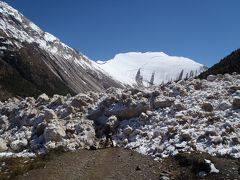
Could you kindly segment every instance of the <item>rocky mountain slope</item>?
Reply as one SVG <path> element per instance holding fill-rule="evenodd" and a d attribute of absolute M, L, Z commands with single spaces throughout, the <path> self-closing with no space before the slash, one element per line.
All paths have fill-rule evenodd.
<path fill-rule="evenodd" d="M 229 55 L 224 58 L 218 63 L 213 66 L 206 71 L 199 75 L 201 76 L 198 77 L 202 78 L 206 78 L 208 75 L 213 74 L 217 75 L 218 74 L 232 73 L 235 72 L 240 73 L 240 49 L 236 50 Z"/>
<path fill-rule="evenodd" d="M 138 52 L 130 52 L 128 53 L 117 54 L 113 59 L 106 61 L 98 61 L 100 67 L 110 74 L 113 78 L 117 79 L 121 82 L 126 85 L 133 86 L 145 86 L 157 85 L 168 82 L 197 76 L 208 68 L 190 59 L 182 57 L 170 56 L 162 52 L 148 52 L 144 53 Z"/>
<path fill-rule="evenodd" d="M 152 156 L 157 160 L 166 157 L 175 155 L 181 152 L 188 152 L 195 151 L 206 152 L 212 155 L 225 156 L 240 157 L 240 138 L 239 134 L 240 120 L 240 75 L 235 73 L 232 75 L 228 74 L 215 76 L 213 75 L 208 76 L 207 80 L 194 79 L 192 78 L 186 81 L 173 82 L 165 85 L 148 88 L 135 89 L 133 88 L 123 90 L 123 89 L 110 88 L 104 93 L 97 93 L 89 92 L 86 94 L 79 94 L 73 97 L 55 95 L 52 99 L 44 94 L 35 99 L 31 97 L 23 99 L 12 98 L 5 102 L 0 104 L 0 124 L 1 128 L 0 133 L 0 146 L 1 156 L 16 155 L 32 155 L 28 153 L 42 153 L 60 147 L 66 150 L 73 150 L 85 148 L 101 147 L 102 137 L 102 131 L 105 124 L 109 123 L 115 131 L 114 140 L 116 145 L 137 151 L 143 154 Z"/>
<path fill-rule="evenodd" d="M 121 87 L 120 83 L 117 82 L 108 76 L 104 71 L 99 68 L 95 62 L 91 61 L 85 56 L 61 42 L 61 41 L 52 35 L 42 30 L 16 10 L 5 3 L 0 1 L 0 82 L 1 86 L 0 93 L 0 99 L 5 99 L 10 96 L 16 95 L 23 96 L 36 96 L 44 92 L 50 95 L 55 93 L 62 94 L 84 92 L 90 90 L 101 91 L 110 86 Z"/>

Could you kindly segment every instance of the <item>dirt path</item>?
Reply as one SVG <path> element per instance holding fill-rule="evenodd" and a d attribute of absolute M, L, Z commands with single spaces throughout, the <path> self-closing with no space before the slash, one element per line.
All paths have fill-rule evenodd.
<path fill-rule="evenodd" d="M 174 180 L 184 179 L 193 180 L 199 179 L 214 180 L 240 180 L 240 159 L 234 159 L 214 157 L 204 153 L 194 153 L 190 154 L 186 153 L 180 154 L 174 157 L 165 158 L 162 162 L 154 161 L 151 157 L 142 155 L 136 152 L 120 148 L 110 148 L 106 149 L 96 150 L 90 151 L 86 150 L 82 150 L 74 152 L 60 153 L 54 153 L 53 158 L 44 161 L 45 167 L 43 168 L 31 170 L 21 176 L 17 177 L 13 179 L 26 180 L 66 180 L 64 179 L 73 180 L 126 180 L 124 179 L 130 180 L 134 179 L 141 180 L 150 180 L 159 179 L 164 176 Z M 196 176 L 195 170 L 197 172 L 204 171 L 206 167 L 201 162 L 207 159 L 214 163 L 216 167 L 220 172 L 216 174 L 209 174 L 208 176 L 202 177 Z"/>
<path fill-rule="evenodd" d="M 90 151 L 82 151 L 65 153 L 57 157 L 50 161 L 46 164 L 45 168 L 32 170 L 26 174 L 15 179 L 20 179 L 24 180 L 31 179 L 39 180 L 70 179 L 96 180 L 113 179 L 159 179 L 161 164 L 155 161 L 150 157 L 144 156 L 132 151 L 115 148 L 109 148 L 109 149 Z"/>

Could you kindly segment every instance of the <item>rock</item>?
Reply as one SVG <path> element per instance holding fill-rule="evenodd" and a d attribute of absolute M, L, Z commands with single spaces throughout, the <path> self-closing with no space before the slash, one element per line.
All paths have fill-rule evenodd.
<path fill-rule="evenodd" d="M 100 98 L 99 97 L 98 93 L 92 92 L 89 93 L 90 98 L 91 98 L 95 101 L 96 101 Z"/>
<path fill-rule="evenodd" d="M 52 106 L 59 106 L 64 104 L 64 98 L 61 96 L 55 95 L 55 96 L 50 104 Z"/>
<path fill-rule="evenodd" d="M 36 132 L 37 136 L 39 136 L 43 134 L 45 129 L 47 125 L 45 122 L 41 122 L 43 123 L 38 124 L 36 128 Z"/>
<path fill-rule="evenodd" d="M 240 86 L 236 85 L 232 86 L 230 86 L 229 91 L 231 93 L 233 93 L 239 90 L 240 90 Z"/>
<path fill-rule="evenodd" d="M 114 115 L 115 116 L 119 119 L 129 119 L 134 117 L 138 117 L 142 112 L 147 112 L 145 111 L 150 110 L 150 106 L 149 102 L 142 102 L 137 104 L 136 104 L 133 106 L 129 106 L 118 104 L 116 104 L 112 107 L 106 110 L 104 114 L 109 117 L 110 116 Z"/>
<path fill-rule="evenodd" d="M 226 81 L 232 81 L 232 76 L 230 74 L 226 73 L 225 75 L 224 73 L 224 77 L 223 80 Z"/>
<path fill-rule="evenodd" d="M 175 118 L 180 119 L 186 119 L 186 116 L 184 114 L 180 113 L 176 113 L 175 116 Z"/>
<path fill-rule="evenodd" d="M 7 144 L 5 140 L 1 138 L 0 139 L 0 152 L 4 152 L 8 150 Z"/>
<path fill-rule="evenodd" d="M 220 110 L 224 111 L 231 108 L 231 104 L 228 102 L 221 102 L 218 107 Z"/>
<path fill-rule="evenodd" d="M 202 88 L 202 82 L 201 81 L 197 81 L 194 85 L 194 89 L 197 90 L 201 90 Z"/>
<path fill-rule="evenodd" d="M 161 132 L 159 130 L 155 130 L 153 133 L 153 137 L 152 138 L 154 139 L 160 137 L 161 137 Z"/>
<path fill-rule="evenodd" d="M 221 136 L 211 136 L 211 142 L 216 145 L 217 145 L 223 142 L 223 140 Z"/>
<path fill-rule="evenodd" d="M 233 109 L 240 109 L 240 97 L 235 97 L 234 96 L 232 105 Z"/>
<path fill-rule="evenodd" d="M 136 169 L 136 171 L 141 171 L 141 170 L 140 166 L 137 166 Z"/>
<path fill-rule="evenodd" d="M 213 136 L 217 136 L 217 133 L 215 129 L 208 129 L 206 130 L 204 135 L 206 136 L 204 137 Z"/>
<path fill-rule="evenodd" d="M 76 108 L 80 109 L 84 106 L 88 106 L 88 105 L 93 103 L 94 101 L 94 100 L 85 94 L 78 94 L 77 97 L 76 95 L 70 104 L 72 104 L 70 105 Z"/>
<path fill-rule="evenodd" d="M 233 145 L 237 145 L 240 144 L 240 136 L 238 135 L 234 136 L 232 136 L 231 139 Z"/>
<path fill-rule="evenodd" d="M 20 139 L 16 140 L 10 143 L 10 148 L 14 151 L 18 152 L 24 149 L 28 144 L 28 143 L 27 139 Z"/>
<path fill-rule="evenodd" d="M 163 98 L 165 99 L 161 98 L 156 98 L 154 102 L 153 103 L 154 108 L 158 109 L 159 108 L 164 108 L 172 106 L 174 104 L 175 98 Z"/>
<path fill-rule="evenodd" d="M 68 106 L 58 115 L 63 119 L 72 114 L 76 113 L 76 110 L 75 112 L 74 107 L 70 106 Z"/>
<path fill-rule="evenodd" d="M 0 129 L 5 130 L 9 127 L 8 117 L 4 115 L 0 117 Z"/>
<path fill-rule="evenodd" d="M 65 130 L 59 125 L 51 124 L 47 124 L 49 125 L 45 128 L 44 133 L 43 135 L 46 142 L 50 141 L 54 141 L 57 142 L 62 140 L 66 135 Z"/>
<path fill-rule="evenodd" d="M 240 97 L 240 90 L 238 90 L 232 95 L 235 96 Z"/>
<path fill-rule="evenodd" d="M 36 103 L 41 104 L 47 103 L 49 100 L 48 94 L 47 96 L 45 93 L 41 95 L 37 98 Z"/>
<path fill-rule="evenodd" d="M 220 79 L 222 79 L 224 77 L 223 74 L 217 74 L 217 78 Z"/>
<path fill-rule="evenodd" d="M 161 175 L 159 178 L 159 180 L 170 180 L 170 178 L 164 175 Z"/>
<path fill-rule="evenodd" d="M 139 117 L 139 121 L 146 121 L 150 118 L 149 117 L 146 113 L 142 112 Z"/>
<path fill-rule="evenodd" d="M 182 141 L 190 141 L 192 138 L 190 134 L 188 133 L 190 132 L 184 131 L 183 130 L 180 136 Z"/>
<path fill-rule="evenodd" d="M 206 102 L 202 104 L 201 108 L 206 111 L 208 112 L 212 112 L 213 111 L 213 107 L 211 103 L 207 102 Z"/>
<path fill-rule="evenodd" d="M 186 109 L 185 105 L 180 102 L 175 102 L 173 106 L 173 108 L 177 111 L 182 111 Z"/>
<path fill-rule="evenodd" d="M 156 90 L 152 92 L 152 96 L 155 97 L 159 96 L 160 94 L 160 92 Z"/>
<path fill-rule="evenodd" d="M 208 81 L 212 82 L 216 80 L 217 76 L 213 75 L 208 75 L 207 77 L 207 81 Z"/>
<path fill-rule="evenodd" d="M 44 113 L 45 119 L 47 121 L 51 120 L 52 119 L 57 119 L 57 115 L 55 113 L 52 109 L 46 109 Z"/>
<path fill-rule="evenodd" d="M 127 126 L 123 131 L 124 134 L 126 135 L 130 135 L 132 133 L 133 129 L 129 126 Z"/>

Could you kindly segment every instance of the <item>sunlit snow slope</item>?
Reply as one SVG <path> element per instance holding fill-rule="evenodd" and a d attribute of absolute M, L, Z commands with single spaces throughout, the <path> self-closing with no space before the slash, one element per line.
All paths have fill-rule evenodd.
<path fill-rule="evenodd" d="M 157 84 L 165 83 L 174 80 L 182 79 L 198 75 L 206 69 L 206 67 L 190 59 L 182 57 L 170 56 L 162 52 L 148 52 L 144 53 L 138 52 L 130 52 L 128 53 L 117 54 L 113 59 L 106 61 L 98 61 L 100 67 L 110 74 L 112 77 L 126 85 L 136 85 L 142 82 L 143 85 L 146 86 Z"/>

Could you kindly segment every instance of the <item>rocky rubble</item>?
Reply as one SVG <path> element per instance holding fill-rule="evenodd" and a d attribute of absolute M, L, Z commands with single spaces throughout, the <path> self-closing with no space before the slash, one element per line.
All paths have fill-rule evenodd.
<path fill-rule="evenodd" d="M 240 105 L 239 101 L 240 95 L 240 76 L 236 74 L 226 74 L 224 75 L 211 75 L 205 80 L 194 79 L 192 78 L 186 81 L 172 82 L 165 85 L 134 89 L 136 88 L 124 89 L 110 88 L 104 93 L 95 93 L 91 92 L 84 94 L 79 94 L 73 97 L 55 95 L 51 98 L 44 94 L 35 99 L 31 97 L 23 99 L 12 98 L 7 101 L 0 103 L 0 152 L 27 152 L 42 153 L 54 148 L 62 148 L 66 150 L 75 150 L 81 148 L 85 148 L 89 149 L 93 146 L 98 148 L 101 140 L 103 127 L 107 123 L 111 125 L 115 131 L 114 139 L 117 146 L 133 149 L 141 153 L 155 157 L 157 159 L 176 154 L 180 152 L 197 151 L 207 152 L 212 155 L 228 155 L 238 158 L 240 157 Z"/>

